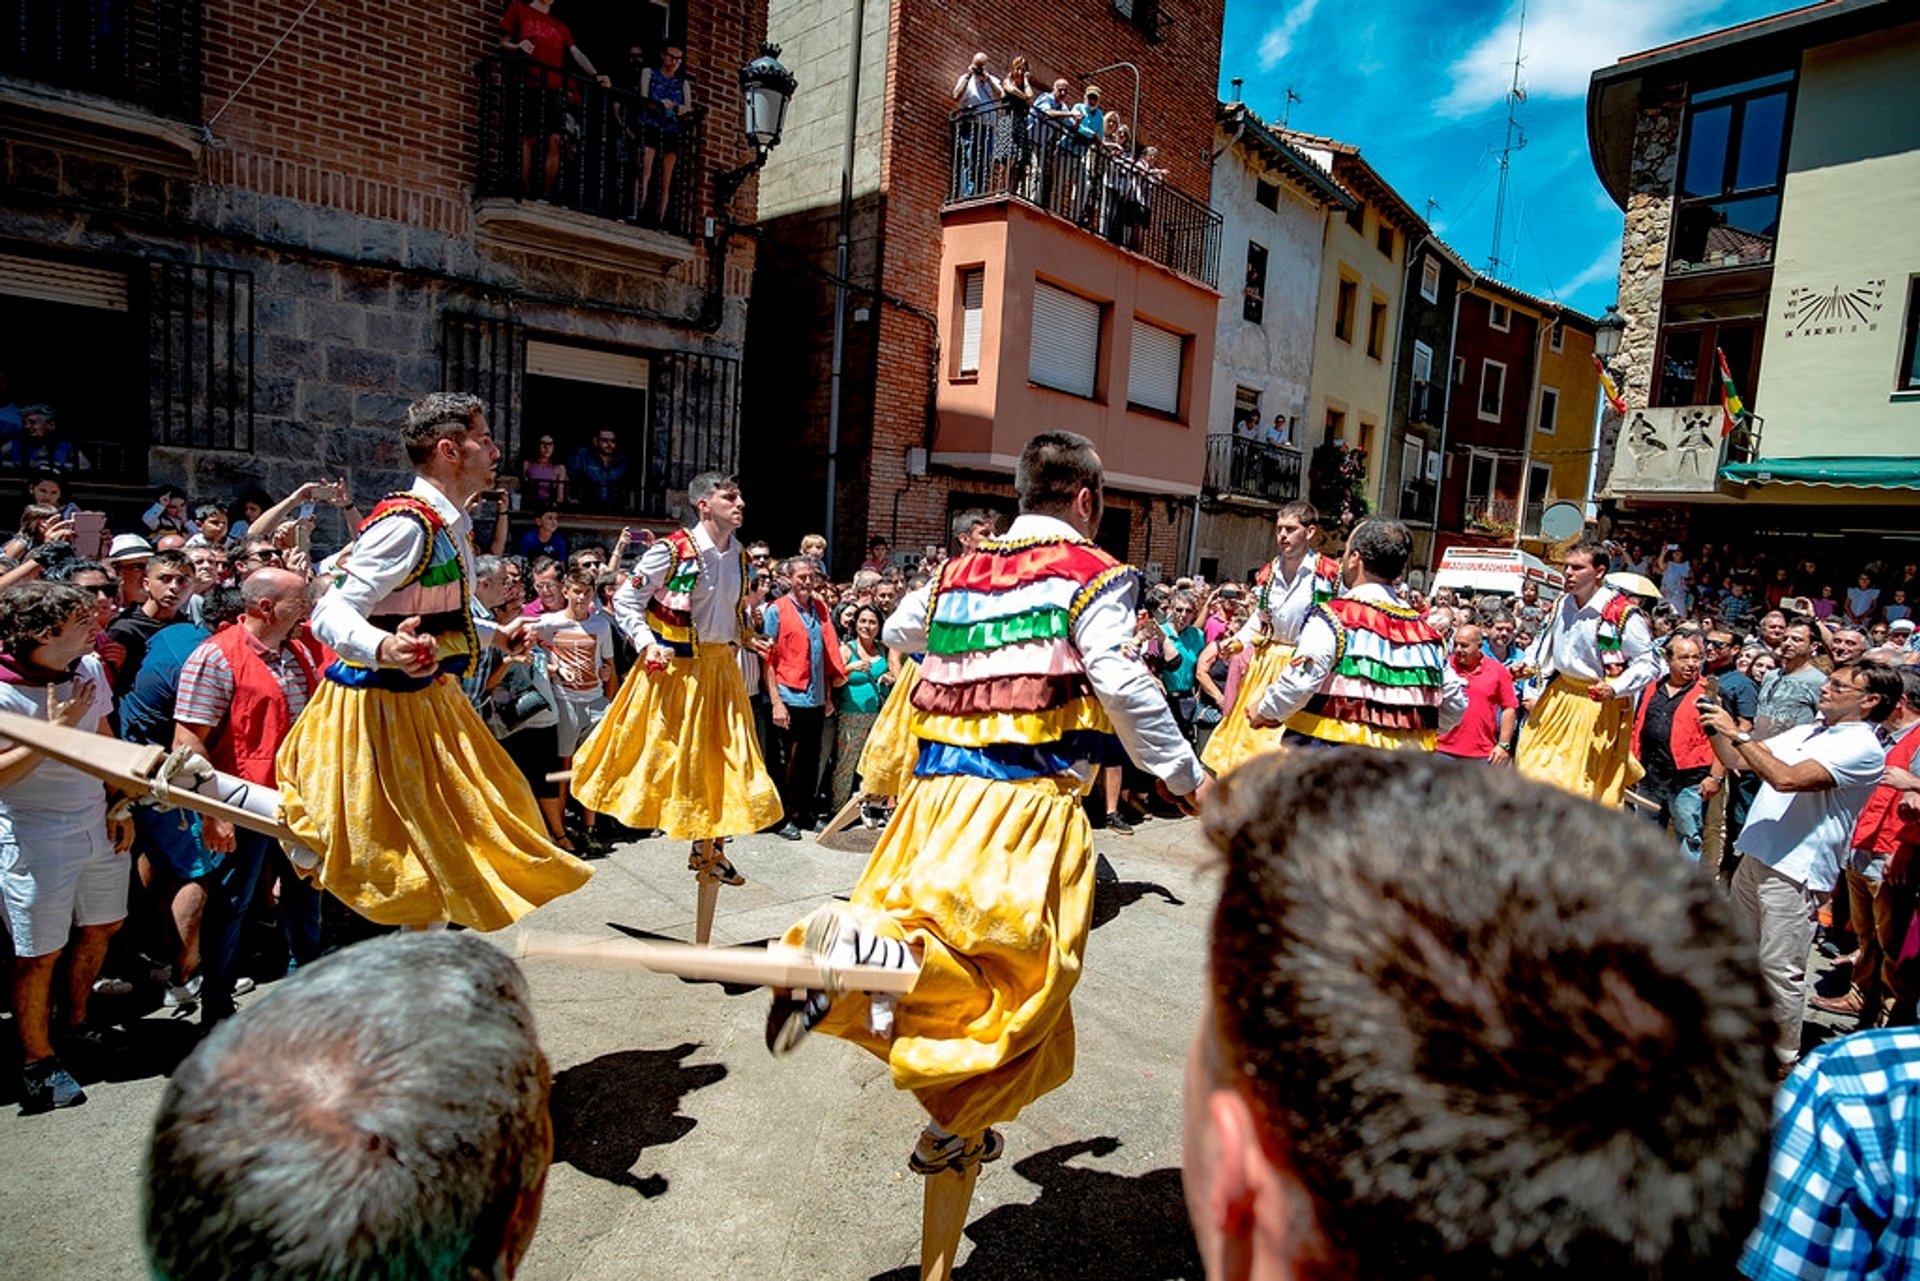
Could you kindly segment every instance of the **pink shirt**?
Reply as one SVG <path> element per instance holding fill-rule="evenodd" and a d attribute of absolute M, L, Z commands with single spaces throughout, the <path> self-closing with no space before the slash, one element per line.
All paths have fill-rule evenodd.
<path fill-rule="evenodd" d="M 1466 682 L 1468 704 L 1466 713 L 1458 725 L 1436 741 L 1436 751 L 1447 755 L 1480 760 L 1487 760 L 1498 743 L 1499 721 L 1504 710 L 1518 708 L 1512 676 L 1506 666 L 1484 655 L 1472 673 L 1464 672 L 1455 661 L 1454 668 Z"/>

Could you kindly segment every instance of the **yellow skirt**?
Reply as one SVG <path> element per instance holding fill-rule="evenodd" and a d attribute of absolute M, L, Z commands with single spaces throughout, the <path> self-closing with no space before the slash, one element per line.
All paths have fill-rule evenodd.
<path fill-rule="evenodd" d="M 784 814 L 778 793 L 761 755 L 747 693 L 732 645 L 700 644 L 692 657 L 673 659 L 666 670 L 654 672 L 636 663 L 599 725 L 575 751 L 572 791 L 585 808 L 611 814 L 631 827 L 660 829 L 675 840 L 701 840 L 756 832 L 779 821 Z"/>
<path fill-rule="evenodd" d="M 1521 776 L 1545 782 L 1608 807 L 1621 806 L 1624 791 L 1645 773 L 1630 752 L 1634 710 L 1630 700 L 1614 699 L 1596 703 L 1588 694 L 1589 684 L 1563 675 L 1555 678 L 1542 693 L 1519 738 L 1515 764 Z"/>
<path fill-rule="evenodd" d="M 1293 645 L 1276 642 L 1255 642 L 1257 650 L 1236 688 L 1233 705 L 1226 710 L 1202 754 L 1202 761 L 1215 775 L 1222 775 L 1253 757 L 1281 749 L 1282 727 L 1259 728 L 1249 724 L 1247 711 L 1256 706 L 1268 687 L 1285 669 L 1293 656 Z"/>
<path fill-rule="evenodd" d="M 903 792 L 916 764 L 920 745 L 911 728 L 911 695 L 919 679 L 920 665 L 908 658 L 901 667 L 899 676 L 869 733 L 858 764 L 862 790 L 870 796 L 898 796 Z"/>
<path fill-rule="evenodd" d="M 278 751 L 276 765 L 285 820 L 305 845 L 320 853 L 314 880 L 360 915 L 385 925 L 422 925 L 448 921 L 484 931 L 503 928 L 542 904 L 583 885 L 592 871 L 552 843 L 528 785 L 450 677 L 417 692 L 349 688 L 324 680 Z"/>
<path fill-rule="evenodd" d="M 816 1029 L 859 1045 L 888 1062 L 895 1087 L 912 1091 L 938 1124 L 963 1135 L 1015 1117 L 1025 1105 L 1067 1081 L 1074 1067 L 1074 1036 L 1070 1005 L 1090 927 L 1095 855 L 1078 785 L 1060 778 L 996 781 L 960 776 L 913 778 L 851 896 L 855 912 L 874 930 L 909 943 L 921 953 L 921 973 L 912 992 L 898 1001 L 892 1038 L 877 1037 L 868 1030 L 869 997 L 851 993 L 840 999 Z M 804 929 L 796 925 L 786 940 L 798 945 Z"/>

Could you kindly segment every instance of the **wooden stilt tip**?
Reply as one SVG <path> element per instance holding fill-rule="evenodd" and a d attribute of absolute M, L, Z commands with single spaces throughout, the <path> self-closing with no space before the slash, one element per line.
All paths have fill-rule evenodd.
<path fill-rule="evenodd" d="M 969 1162 L 962 1168 L 924 1177 L 923 1212 L 923 1236 L 921 1256 L 921 1281 L 950 1281 L 979 1170 L 979 1162 Z M 977 1136 L 966 1145 L 975 1147 Z"/>
<path fill-rule="evenodd" d="M 696 924 L 695 941 L 704 947 L 709 944 L 721 883 L 702 877 L 697 884 Z"/>

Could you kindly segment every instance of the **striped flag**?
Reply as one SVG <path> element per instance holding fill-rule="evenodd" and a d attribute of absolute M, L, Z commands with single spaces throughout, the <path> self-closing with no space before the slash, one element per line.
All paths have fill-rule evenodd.
<path fill-rule="evenodd" d="M 1723 438 L 1731 433 L 1736 425 L 1736 419 L 1745 416 L 1747 411 L 1734 383 L 1724 351 L 1716 348 L 1722 390 L 1723 420 L 1722 434 Z"/>
<path fill-rule="evenodd" d="M 1618 387 L 1602 360 L 1596 355 L 1592 357 L 1604 395 L 1615 413 L 1623 415 L 1627 412 L 1627 404 Z"/>

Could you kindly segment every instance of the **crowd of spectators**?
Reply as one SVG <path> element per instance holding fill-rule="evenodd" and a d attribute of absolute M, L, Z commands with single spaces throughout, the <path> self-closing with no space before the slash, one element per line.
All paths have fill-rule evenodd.
<path fill-rule="evenodd" d="M 959 199 L 996 194 L 1015 194 L 1074 221 L 1127 248 L 1140 249 L 1152 219 L 1154 188 L 1167 177 L 1156 146 L 1142 144 L 1136 137 L 1137 122 L 1127 122 L 1105 105 L 1099 85 L 1087 83 L 1075 101 L 1071 80 L 1062 75 L 1048 84 L 1034 75 L 1024 54 L 1012 57 L 1006 75 L 995 75 L 987 53 L 979 52 L 956 80 L 951 95 L 956 107 L 954 196 Z"/>

